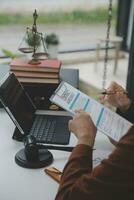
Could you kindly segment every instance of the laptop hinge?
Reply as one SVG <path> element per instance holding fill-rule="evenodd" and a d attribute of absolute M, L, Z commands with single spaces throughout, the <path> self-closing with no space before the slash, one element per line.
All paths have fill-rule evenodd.
<path fill-rule="evenodd" d="M 23 141 L 23 140 L 26 135 L 21 133 L 20 132 L 17 127 L 16 127 L 14 131 L 14 133 L 12 137 L 14 139 L 18 141 Z"/>

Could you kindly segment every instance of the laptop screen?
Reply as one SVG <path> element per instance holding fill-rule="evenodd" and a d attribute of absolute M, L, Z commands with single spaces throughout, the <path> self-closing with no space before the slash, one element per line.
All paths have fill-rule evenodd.
<path fill-rule="evenodd" d="M 13 74 L 9 74 L 9 75 L 1 85 L 0 88 L 0 99 L 5 109 L 10 116 L 17 127 L 20 131 L 22 133 L 26 133 L 26 135 L 31 127 L 33 121 L 34 115 L 36 109 L 33 103 L 28 95 L 21 84 L 17 79 L 15 75 L 12 73 Z"/>

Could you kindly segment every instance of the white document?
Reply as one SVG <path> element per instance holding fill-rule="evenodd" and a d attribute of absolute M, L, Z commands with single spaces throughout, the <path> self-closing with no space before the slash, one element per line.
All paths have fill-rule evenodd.
<path fill-rule="evenodd" d="M 93 168 L 94 168 L 101 163 L 101 161 L 108 158 L 108 157 L 111 153 L 111 151 L 97 149 L 93 151 Z M 69 155 L 65 158 L 67 159 L 58 159 L 55 163 L 53 167 L 57 168 L 59 171 L 63 172 L 63 170 L 67 162 L 68 158 L 70 154 L 67 154 Z"/>
<path fill-rule="evenodd" d="M 111 151 L 104 150 L 98 149 L 97 149 L 93 151 L 93 168 L 94 168 L 99 165 L 102 161 L 103 160 L 108 158 L 111 153 Z"/>
<path fill-rule="evenodd" d="M 117 114 L 118 113 L 113 112 L 109 109 L 92 98 L 83 93 L 66 82 L 63 81 L 59 86 L 49 100 L 75 115 L 75 110 L 77 109 L 81 109 L 89 113 L 94 123 L 98 129 L 106 135 L 109 136 L 116 141 L 120 141 L 119 140 L 128 130 L 132 125 L 131 123 Z"/>

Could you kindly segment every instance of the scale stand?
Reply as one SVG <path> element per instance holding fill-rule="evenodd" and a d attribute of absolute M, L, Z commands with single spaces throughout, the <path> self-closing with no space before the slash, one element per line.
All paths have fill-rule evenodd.
<path fill-rule="evenodd" d="M 33 20 L 34 20 L 32 28 L 27 27 L 26 33 L 22 41 L 19 46 L 18 50 L 22 52 L 23 53 L 27 54 L 32 53 L 32 59 L 28 62 L 33 65 L 37 65 L 40 64 L 42 59 L 46 59 L 48 56 L 48 52 L 43 36 L 43 34 L 37 31 L 37 23 L 36 23 L 38 16 L 36 10 L 35 10 L 33 14 Z M 43 52 L 37 52 L 38 48 L 42 45 L 43 49 Z M 24 47 L 24 43 L 25 41 L 25 45 Z"/>

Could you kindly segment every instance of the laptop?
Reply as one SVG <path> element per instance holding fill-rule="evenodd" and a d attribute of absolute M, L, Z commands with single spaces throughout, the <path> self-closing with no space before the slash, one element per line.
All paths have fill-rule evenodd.
<path fill-rule="evenodd" d="M 2 80 L 0 84 L 0 101 L 2 104 L 4 108 L 14 123 L 16 127 L 13 136 L 14 139 L 22 141 L 25 136 L 30 134 L 34 136 L 35 137 L 37 142 L 42 143 L 60 144 L 64 145 L 69 143 L 70 133 L 68 129 L 68 122 L 72 117 L 68 115 L 68 113 L 64 111 L 59 111 L 37 112 L 36 106 L 34 104 L 22 85 L 13 73 L 9 74 L 9 72 Z M 53 113 L 57 112 L 58 114 L 56 115 Z"/>

